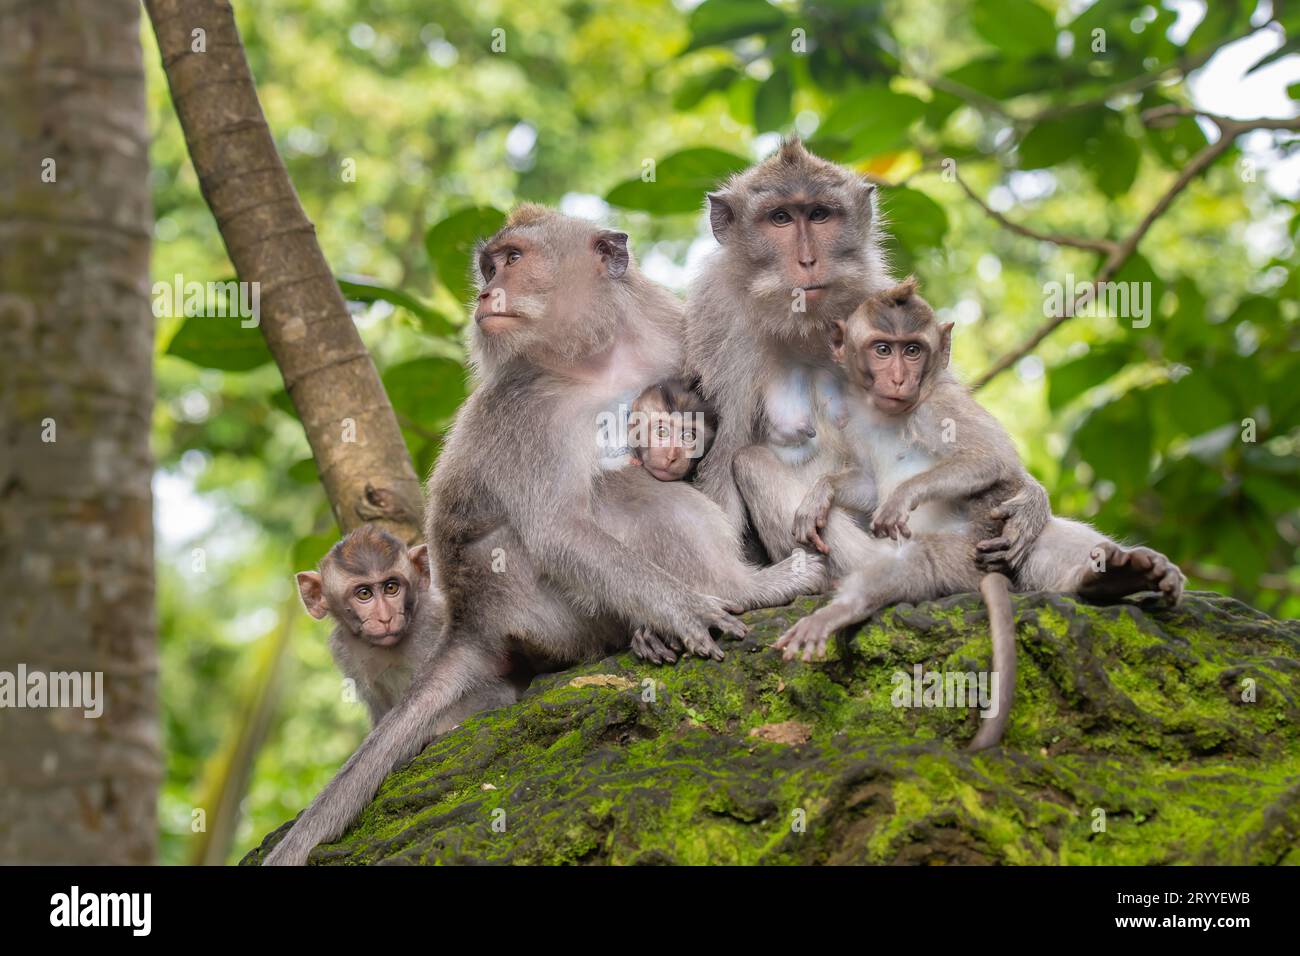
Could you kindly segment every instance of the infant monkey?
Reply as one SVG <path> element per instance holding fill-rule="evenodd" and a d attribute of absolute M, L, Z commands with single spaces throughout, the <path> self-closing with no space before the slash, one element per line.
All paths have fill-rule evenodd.
<path fill-rule="evenodd" d="M 713 407 L 684 379 L 671 379 L 648 387 L 635 399 L 631 407 L 633 458 L 659 481 L 688 480 L 711 444 L 717 429 L 717 418 Z"/>
<path fill-rule="evenodd" d="M 838 322 L 832 338 L 833 355 L 848 377 L 846 438 L 856 460 L 855 467 L 820 479 L 797 509 L 793 529 L 796 539 L 827 552 L 820 534 L 835 498 L 870 504 L 870 530 L 880 540 L 878 552 L 842 580 L 831 602 L 795 625 L 775 643 L 787 658 L 820 656 L 830 635 L 896 602 L 928 600 L 979 587 L 988 605 L 994 640 L 994 671 L 1000 673 L 997 716 L 985 722 L 972 747 L 992 746 L 1000 736 L 1009 710 L 1015 663 L 1015 643 L 1005 576 L 980 572 L 976 543 L 998 532 L 1000 503 L 1013 496 L 1030 503 L 1031 525 L 1016 537 L 1032 543 L 1020 554 L 1012 553 L 1004 566 L 1018 590 L 1064 591 L 1094 598 L 1115 598 L 1142 591 L 1157 591 L 1171 604 L 1180 600 L 1185 580 L 1177 567 L 1151 548 L 1124 548 L 1084 524 L 1051 516 L 1044 491 L 1026 472 L 1006 431 L 948 371 L 952 323 L 940 325 L 911 278 L 866 300 L 845 322 Z"/>
<path fill-rule="evenodd" d="M 332 658 L 368 708 L 372 727 L 404 697 L 415 673 L 442 648 L 444 610 L 441 596 L 433 586 L 428 548 L 424 543 L 408 550 L 396 537 L 369 524 L 346 534 L 321 560 L 318 571 L 304 571 L 295 576 L 306 611 L 317 620 L 330 616 L 336 623 L 329 640 Z M 481 710 L 513 703 L 517 696 L 514 687 L 505 683 L 488 687 L 472 695 L 440 724 L 437 733 L 444 733 L 466 717 Z"/>

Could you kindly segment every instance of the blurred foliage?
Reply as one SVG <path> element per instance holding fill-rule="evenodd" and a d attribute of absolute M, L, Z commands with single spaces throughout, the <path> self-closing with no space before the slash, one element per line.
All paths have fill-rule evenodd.
<path fill-rule="evenodd" d="M 893 269 L 919 274 L 929 299 L 956 325 L 956 363 L 980 372 L 1044 321 L 1050 289 L 1086 281 L 1101 264 L 1094 253 L 1018 236 L 996 223 L 954 182 L 953 170 L 996 209 L 1043 232 L 1116 239 L 1131 231 L 1214 129 L 1191 118 L 1153 129 L 1139 119 L 1152 106 L 1193 102 L 1181 70 L 1202 65 L 1226 42 L 1267 27 L 1296 49 L 1300 13 L 1223 0 L 1208 5 L 1034 0 L 711 0 L 678 6 L 658 0 L 421 3 L 416 0 L 268 0 L 236 7 L 263 104 L 292 177 L 376 360 L 421 474 L 433 467 L 442 434 L 467 390 L 459 327 L 471 292 L 469 251 L 516 200 L 542 201 L 628 229 L 646 271 L 679 289 L 711 241 L 701 212 L 704 192 L 796 131 L 817 151 L 879 180 Z M 1295 151 L 1296 136 L 1262 133 L 1240 142 L 1176 199 L 1117 278 L 1151 284 L 1150 325 L 1107 314 L 1074 317 L 979 396 L 1007 425 L 1059 511 L 1165 550 L 1192 570 L 1195 586 L 1220 588 L 1278 615 L 1300 612 L 1300 362 L 1297 185 L 1279 189 L 1269 172 Z M 158 551 L 169 763 L 163 813 L 165 861 L 185 860 L 205 766 L 229 751 L 258 672 L 254 643 L 274 641 L 295 571 L 313 565 L 337 534 L 303 435 L 257 330 L 182 316 L 160 320 L 157 372 Z M 343 703 L 325 645 L 326 628 L 303 619 L 294 632 L 282 706 L 256 764 L 231 860 L 315 795 L 365 732 L 361 708 Z M 150 35 L 145 34 L 154 121 L 155 279 L 220 280 L 232 272 L 186 156 Z"/>

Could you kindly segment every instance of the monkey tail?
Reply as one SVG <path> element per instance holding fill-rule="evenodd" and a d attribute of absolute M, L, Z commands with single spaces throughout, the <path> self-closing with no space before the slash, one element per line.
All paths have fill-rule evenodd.
<path fill-rule="evenodd" d="M 1009 581 L 1004 575 L 995 572 L 984 575 L 980 584 L 980 590 L 988 612 L 992 642 L 992 671 L 998 674 L 996 716 L 986 719 L 981 718 L 979 730 L 967 750 L 978 751 L 992 747 L 1000 741 L 1008 721 L 1013 699 L 1016 673 L 1016 640 L 1014 620 L 1009 595 Z"/>

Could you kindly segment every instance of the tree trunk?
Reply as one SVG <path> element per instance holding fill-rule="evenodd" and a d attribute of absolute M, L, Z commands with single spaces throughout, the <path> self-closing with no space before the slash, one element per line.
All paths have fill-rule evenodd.
<path fill-rule="evenodd" d="M 372 361 L 359 336 L 280 157 L 263 114 L 229 3 L 224 0 L 146 0 L 174 103 L 205 200 L 212 211 L 240 281 L 260 283 L 261 327 L 303 425 L 336 518 L 345 531 L 373 521 L 412 543 L 421 537 L 422 492 L 392 409 Z"/>
<path fill-rule="evenodd" d="M 148 179 L 148 126 L 136 0 L 0 0 L 0 360 L 0 577 L 6 589 L 0 624 L 0 822 L 0 863 L 151 863 L 157 844 L 156 799 L 161 777 L 154 600 L 150 433 L 152 402 L 153 321 L 149 301 L 149 259 L 152 219 Z M 100 672 L 102 716 L 86 717 L 85 706 L 17 708 L 2 695 L 7 674 L 11 695 L 21 667 L 30 673 Z"/>

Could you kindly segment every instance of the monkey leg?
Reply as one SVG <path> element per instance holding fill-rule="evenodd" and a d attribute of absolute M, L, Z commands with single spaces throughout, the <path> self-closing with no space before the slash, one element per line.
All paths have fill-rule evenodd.
<path fill-rule="evenodd" d="M 1062 518 L 1053 518 L 1032 547 L 1019 574 L 1019 590 L 1049 590 L 1073 593 L 1092 600 L 1107 601 L 1146 591 L 1157 591 L 1167 603 L 1176 605 L 1181 599 L 1186 580 L 1179 568 L 1161 553 L 1145 547 L 1127 548 L 1111 540 L 1085 524 Z"/>
<path fill-rule="evenodd" d="M 750 572 L 747 582 L 740 593 L 733 595 L 722 595 L 732 599 L 742 611 L 785 605 L 800 595 L 820 593 L 825 587 L 827 574 L 825 558 L 818 554 L 798 550 L 777 564 Z"/>
<path fill-rule="evenodd" d="M 304 865 L 315 845 L 338 838 L 357 817 L 388 774 L 414 757 L 434 736 L 449 710 L 486 686 L 499 681 L 497 656 L 486 652 L 468 635 L 451 635 L 445 651 L 426 664 L 414 680 L 406 697 L 379 722 L 331 781 L 299 817 L 290 830 L 264 861 L 264 865 Z"/>
<path fill-rule="evenodd" d="M 921 601 L 976 588 L 981 576 L 975 567 L 970 543 L 960 535 L 934 534 L 917 536 L 899 543 L 886 539 L 870 539 L 873 553 L 855 570 L 843 577 L 830 603 L 799 621 L 774 643 L 787 661 L 797 658 L 807 661 L 824 656 L 827 642 L 834 633 L 866 619 L 883 607 L 902 601 Z"/>

